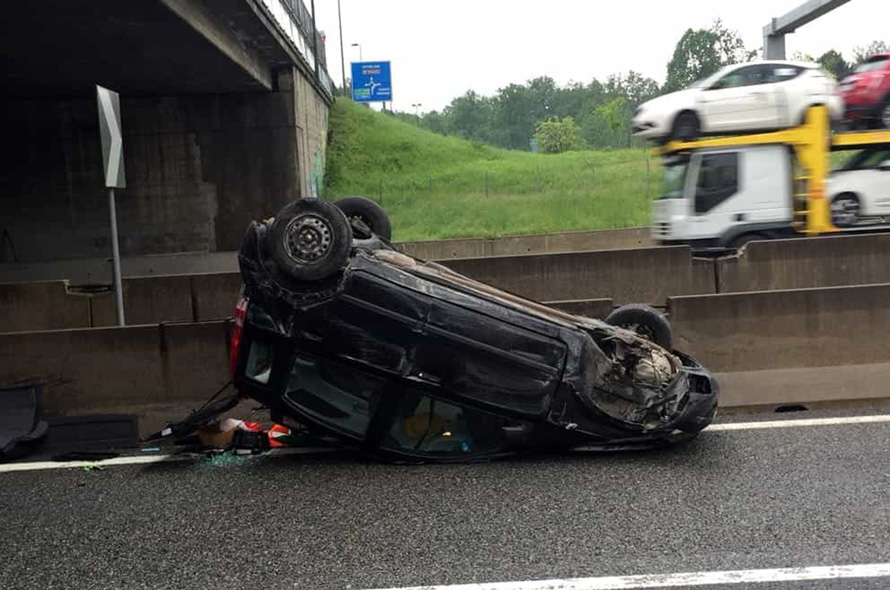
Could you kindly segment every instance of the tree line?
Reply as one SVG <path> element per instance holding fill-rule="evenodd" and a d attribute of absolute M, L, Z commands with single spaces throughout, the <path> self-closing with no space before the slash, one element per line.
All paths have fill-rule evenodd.
<path fill-rule="evenodd" d="M 707 29 L 688 29 L 679 40 L 667 65 L 666 79 L 663 85 L 635 71 L 611 75 L 604 81 L 594 79 L 587 83 L 573 82 L 561 87 L 549 76 L 538 77 L 521 84 L 512 84 L 500 89 L 492 96 L 483 96 L 472 90 L 456 98 L 441 111 L 434 110 L 422 115 L 398 112 L 394 116 L 440 134 L 456 136 L 505 148 L 523 150 L 537 149 L 546 152 L 558 152 L 574 149 L 606 149 L 642 145 L 641 141 L 631 138 L 631 119 L 636 107 L 658 95 L 684 88 L 726 66 L 756 59 L 759 51 L 746 48 L 738 34 L 717 20 Z M 876 41 L 855 50 L 850 62 L 833 49 L 816 58 L 798 53 L 793 59 L 816 62 L 840 80 L 871 55 L 888 49 L 886 42 Z"/>

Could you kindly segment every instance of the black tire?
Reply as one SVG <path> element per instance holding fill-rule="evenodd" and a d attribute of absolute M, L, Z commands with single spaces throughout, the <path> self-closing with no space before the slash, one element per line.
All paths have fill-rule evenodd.
<path fill-rule="evenodd" d="M 856 224 L 861 214 L 861 204 L 857 195 L 848 192 L 839 194 L 833 198 L 830 205 L 831 221 L 837 227 L 842 228 L 851 227 Z"/>
<path fill-rule="evenodd" d="M 682 141 L 690 141 L 698 139 L 701 133 L 701 124 L 698 116 L 693 111 L 684 111 L 679 114 L 674 122 L 670 138 Z"/>
<path fill-rule="evenodd" d="M 878 121 L 879 123 L 879 127 L 886 129 L 890 129 L 890 95 L 884 101 L 880 108 Z"/>
<path fill-rule="evenodd" d="M 346 216 L 351 221 L 355 219 L 359 220 L 370 229 L 373 233 L 387 241 L 391 240 L 392 232 L 391 223 L 387 213 L 379 204 L 368 198 L 359 196 L 338 199 L 335 204 Z M 356 236 L 366 240 L 372 236 L 359 236 L 357 231 Z"/>
<path fill-rule="evenodd" d="M 286 205 L 275 218 L 268 235 L 270 254 L 276 266 L 287 275 L 299 281 L 318 281 L 337 273 L 347 261 L 352 245 L 352 231 L 349 223 L 342 211 L 333 204 L 325 201 L 301 199 Z"/>
<path fill-rule="evenodd" d="M 668 350 L 672 350 L 672 330 L 666 318 L 657 310 L 648 305 L 640 304 L 630 304 L 619 307 L 605 318 L 606 323 L 631 330 Z"/>

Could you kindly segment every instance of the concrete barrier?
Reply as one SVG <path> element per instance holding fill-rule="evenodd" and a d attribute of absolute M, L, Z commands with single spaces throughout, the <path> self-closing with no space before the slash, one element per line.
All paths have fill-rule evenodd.
<path fill-rule="evenodd" d="M 537 234 L 484 238 L 452 239 L 398 243 L 397 247 L 403 252 L 418 259 L 439 261 L 455 258 L 479 258 L 483 257 L 596 250 L 605 249 L 622 249 L 652 246 L 649 228 L 630 228 L 625 229 L 579 231 L 548 234 Z"/>
<path fill-rule="evenodd" d="M 123 282 L 123 292 L 126 321 L 128 325 L 135 325 L 157 323 L 161 321 L 170 322 L 186 322 L 195 320 L 189 275 L 173 275 L 152 277 L 128 277 Z M 92 297 L 92 326 L 97 327 L 116 325 L 115 301 L 112 292 Z"/>
<path fill-rule="evenodd" d="M 448 260 L 442 263 L 462 274 L 505 290 L 539 301 L 579 299 L 612 298 L 617 304 L 640 302 L 662 305 L 670 295 L 714 293 L 712 261 L 693 262 L 689 248 L 685 246 L 598 251 Z"/>
<path fill-rule="evenodd" d="M 890 397 L 887 381 L 890 368 L 890 284 L 880 285 L 773 291 L 705 296 L 672 297 L 667 302 L 677 347 L 691 354 L 718 376 L 725 406 Z"/>
<path fill-rule="evenodd" d="M 194 316 L 194 321 L 205 321 L 231 317 L 242 286 L 242 278 L 239 272 L 229 273 L 214 273 L 190 275 L 190 290 L 193 304 Z"/>
<path fill-rule="evenodd" d="M 90 326 L 90 298 L 69 293 L 67 281 L 42 281 L 40 282 L 0 284 L 0 328 L 4 331 L 47 330 Z"/>
<path fill-rule="evenodd" d="M 140 415 L 140 428 L 143 434 L 157 429 L 167 420 L 182 416 L 190 408 L 195 408 L 229 380 L 227 345 L 230 327 L 227 321 L 192 324 L 89 329 L 0 334 L 0 382 L 5 386 L 19 383 L 44 382 L 45 412 L 50 415 L 70 415 L 104 413 L 134 413 Z"/>
<path fill-rule="evenodd" d="M 890 362 L 890 284 L 879 285 L 730 294 L 701 297 L 672 297 L 667 304 L 678 343 L 700 359 L 706 365 L 718 372 Z"/>
<path fill-rule="evenodd" d="M 614 304 L 612 299 L 605 298 L 603 299 L 569 300 L 548 302 L 547 305 L 572 314 L 585 316 L 590 318 L 603 319 L 614 309 Z"/>
<path fill-rule="evenodd" d="M 854 236 L 839 236 L 762 241 L 749 243 L 740 256 L 720 259 L 716 262 L 718 292 L 723 293 L 873 284 L 890 282 L 890 233 Z"/>
<path fill-rule="evenodd" d="M 667 301 L 678 349 L 687 351 L 718 376 L 723 407 L 890 398 L 887 382 L 890 368 L 890 284 L 881 285 L 736 294 L 672 297 Z M 230 321 L 0 334 L 0 385 L 44 382 L 48 414 L 134 413 L 140 416 L 140 428 L 144 435 L 161 427 L 166 421 L 183 416 L 228 381 L 228 352 Z M 557 308 L 601 318 L 613 307 L 609 299 L 555 302 Z"/>
<path fill-rule="evenodd" d="M 397 247 L 408 254 L 424 260 L 433 260 L 538 253 L 643 247 L 652 246 L 648 227 L 631 229 L 599 230 L 484 238 L 453 239 L 397 243 Z M 221 252 L 194 252 L 126 257 L 121 260 L 123 277 L 159 276 L 204 273 L 226 273 L 238 271 L 237 251 Z M 74 285 L 112 285 L 111 261 L 106 258 L 91 258 L 29 263 L 0 263 L 0 282 L 19 282 L 53 280 L 68 280 Z"/>

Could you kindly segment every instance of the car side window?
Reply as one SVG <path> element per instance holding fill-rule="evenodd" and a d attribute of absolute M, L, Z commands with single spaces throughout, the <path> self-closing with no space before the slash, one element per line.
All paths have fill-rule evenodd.
<path fill-rule="evenodd" d="M 710 90 L 715 90 L 742 87 L 760 83 L 761 75 L 756 71 L 760 68 L 757 66 L 750 66 L 737 69 L 729 73 L 715 83 Z"/>
<path fill-rule="evenodd" d="M 781 65 L 771 65 L 767 66 L 763 66 L 766 71 L 766 82 L 772 83 L 777 82 L 781 83 L 795 78 L 800 75 L 803 69 L 795 66 Z"/>
<path fill-rule="evenodd" d="M 436 400 L 417 391 L 408 390 L 396 409 L 391 428 L 381 444 L 381 448 L 423 455 L 466 455 L 495 452 L 503 449 L 505 442 L 503 429 L 507 424 L 507 419 L 451 403 Z"/>
<path fill-rule="evenodd" d="M 702 157 L 700 166 L 694 204 L 696 214 L 706 213 L 734 194 L 738 191 L 738 153 L 724 153 L 722 154 L 707 154 Z"/>

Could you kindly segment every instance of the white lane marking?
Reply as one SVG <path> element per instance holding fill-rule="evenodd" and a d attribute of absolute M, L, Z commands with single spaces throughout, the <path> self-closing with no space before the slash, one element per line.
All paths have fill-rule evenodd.
<path fill-rule="evenodd" d="M 717 431 L 750 430 L 780 428 L 817 426 L 827 426 L 836 425 L 881 423 L 890 422 L 890 414 L 884 415 L 874 415 L 807 419 L 749 422 L 729 423 L 713 424 L 702 432 Z"/>
<path fill-rule="evenodd" d="M 8 472 L 76 468 L 93 465 L 103 467 L 107 466 L 149 464 L 171 461 L 198 460 L 195 455 L 152 455 L 150 456 L 127 456 L 98 461 L 74 461 L 64 462 L 48 461 L 0 464 L 0 473 Z M 890 414 L 878 415 L 771 421 L 729 423 L 715 424 L 708 427 L 704 432 L 747 430 L 798 427 L 885 423 L 890 422 Z M 265 456 L 297 454 L 309 454 L 331 452 L 329 448 L 300 448 L 298 449 L 279 449 Z"/>
<path fill-rule="evenodd" d="M 140 465 L 170 462 L 193 461 L 199 461 L 204 455 L 190 454 L 174 455 L 125 456 L 96 461 L 46 461 L 0 464 L 0 473 L 61 469 L 103 467 L 125 465 Z M 331 448 L 307 448 L 277 449 L 257 457 L 270 457 L 290 455 L 312 454 L 332 452 Z"/>
<path fill-rule="evenodd" d="M 604 577 L 511 582 L 392 588 L 384 590 L 606 590 L 639 589 L 690 586 L 730 585 L 777 582 L 790 582 L 841 579 L 890 577 L 890 563 L 874 564 L 774 569 L 723 571 Z"/>

